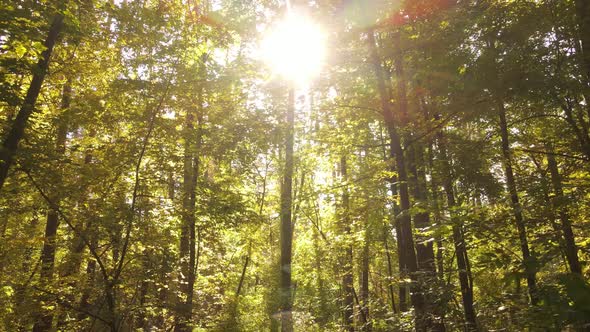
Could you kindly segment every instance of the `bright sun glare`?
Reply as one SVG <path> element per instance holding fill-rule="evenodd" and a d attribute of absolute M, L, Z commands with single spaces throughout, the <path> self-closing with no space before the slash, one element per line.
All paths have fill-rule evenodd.
<path fill-rule="evenodd" d="M 308 18 L 294 14 L 289 14 L 286 19 L 274 26 L 267 33 L 262 44 L 262 50 L 265 61 L 269 64 L 273 71 L 287 79 L 299 84 L 304 84 L 315 75 L 318 74 L 324 59 L 325 51 L 324 46 L 325 42 L 325 38 L 324 34 L 320 28 Z"/>

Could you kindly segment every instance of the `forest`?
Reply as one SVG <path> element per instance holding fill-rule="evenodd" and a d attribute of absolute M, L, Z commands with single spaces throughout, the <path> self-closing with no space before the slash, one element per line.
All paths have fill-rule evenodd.
<path fill-rule="evenodd" d="M 363 332 L 590 331 L 590 0 L 0 0 L 0 331 L 58 332 L 63 331 L 129 332 L 134 331 L 324 331 Z"/>

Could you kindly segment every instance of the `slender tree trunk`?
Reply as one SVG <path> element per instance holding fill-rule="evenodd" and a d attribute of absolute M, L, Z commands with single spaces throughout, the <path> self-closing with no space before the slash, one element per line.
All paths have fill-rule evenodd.
<path fill-rule="evenodd" d="M 423 289 L 426 302 L 425 309 L 429 315 L 426 319 L 425 323 L 426 327 L 429 331 L 446 331 L 442 318 L 444 316 L 443 307 L 436 302 L 440 297 L 440 293 L 435 285 L 437 278 L 433 241 L 429 240 L 430 237 L 420 233 L 432 227 L 428 210 L 428 197 L 425 172 L 423 167 L 424 161 L 421 147 L 416 145 L 411 149 L 409 165 L 412 176 L 411 181 L 413 185 L 415 201 L 419 211 L 415 214 L 414 221 L 414 226 L 418 231 L 416 243 L 416 250 L 418 266 L 420 272 L 419 276 L 421 289 Z"/>
<path fill-rule="evenodd" d="M 498 107 L 500 124 L 501 138 L 501 146 L 505 171 L 506 182 L 510 196 L 514 216 L 517 228 L 523 260 L 528 289 L 531 303 L 535 306 L 538 302 L 538 298 L 536 282 L 536 274 L 534 264 L 534 257 L 531 255 L 528 242 L 525 223 L 522 214 L 522 208 L 520 204 L 512 166 L 512 162 L 506 117 L 506 111 L 502 100 L 498 100 Z"/>
<path fill-rule="evenodd" d="M 202 130 L 204 115 L 204 85 L 199 85 L 197 93 L 196 110 L 187 110 L 184 132 L 183 189 L 182 196 L 182 222 L 180 247 L 181 279 L 181 289 L 183 297 L 179 304 L 179 312 L 175 319 L 175 332 L 191 331 L 193 324 L 192 319 L 194 296 L 194 289 L 196 278 L 197 253 L 196 224 L 196 190 L 200 173 L 200 157 L 202 142 Z M 206 80 L 206 57 L 203 55 L 198 77 Z"/>
<path fill-rule="evenodd" d="M 33 77 L 22 105 L 16 117 L 8 134 L 4 140 L 0 149 L 0 190 L 2 189 L 11 166 L 20 141 L 23 137 L 27 122 L 34 110 L 37 98 L 40 93 L 42 85 L 48 69 L 51 55 L 59 34 L 62 28 L 64 18 L 62 14 L 56 14 L 53 19 L 46 39 L 44 43 L 45 48 L 36 66 L 33 70 Z"/>
<path fill-rule="evenodd" d="M 58 211 L 50 207 L 48 211 L 44 239 L 45 239 L 41 255 L 41 268 L 40 275 L 41 287 L 48 289 L 53 281 L 55 256 L 56 252 L 56 240 L 59 221 Z M 44 309 L 41 309 L 33 327 L 33 332 L 43 332 L 51 329 L 53 320 L 53 313 Z M 64 155 L 68 128 L 66 117 L 64 117 L 59 125 L 57 129 L 56 148 L 56 155 Z M 63 87 L 61 109 L 62 113 L 70 108 L 71 96 L 71 83 L 69 79 Z M 59 193 L 51 193 L 52 200 L 57 206 L 60 202 Z M 50 300 L 45 294 L 40 299 L 42 303 Z"/>
<path fill-rule="evenodd" d="M 183 175 L 182 210 L 182 219 L 180 248 L 181 284 L 180 288 L 184 298 L 179 299 L 178 312 L 175 318 L 175 332 L 190 331 L 192 313 L 194 282 L 194 261 L 195 257 L 194 253 L 195 233 L 195 204 L 194 195 L 196 183 L 194 179 L 198 176 L 195 172 L 195 148 L 194 125 L 195 120 L 193 111 L 188 110 L 186 115 L 184 129 L 184 152 Z"/>
<path fill-rule="evenodd" d="M 412 181 L 416 202 L 420 211 L 416 213 L 414 220 L 414 225 L 418 230 L 419 233 L 431 226 L 429 213 L 427 212 L 428 204 L 427 192 L 425 186 L 425 174 L 423 169 L 417 166 L 418 163 L 422 163 L 422 154 L 419 147 L 413 149 L 411 154 L 414 160 L 410 161 L 409 165 L 412 175 Z M 417 258 L 419 269 L 425 273 L 430 277 L 436 275 L 436 270 L 433 245 L 433 241 L 425 241 L 429 238 L 419 235 L 418 234 L 416 245 Z"/>
<path fill-rule="evenodd" d="M 585 72 L 586 80 L 586 84 L 590 83 L 590 0 L 575 0 L 574 2 L 575 4 L 576 14 L 578 22 L 578 33 L 580 40 L 582 48 L 582 52 L 581 57 Z M 585 88 L 590 88 L 588 86 Z"/>
<path fill-rule="evenodd" d="M 361 263 L 360 290 L 360 308 L 362 315 L 366 320 L 365 324 L 362 326 L 361 331 L 369 332 L 372 330 L 372 326 L 369 315 L 370 311 L 369 298 L 369 285 L 370 251 L 370 233 L 369 229 L 370 221 L 370 215 L 369 206 L 367 207 L 364 229 L 364 239 Z M 368 196 L 367 198 L 367 205 L 368 205 Z"/>
<path fill-rule="evenodd" d="M 65 279 L 79 270 L 82 263 L 82 255 L 86 246 L 83 237 L 86 237 L 90 240 L 88 246 L 94 248 L 98 247 L 99 234 L 97 225 L 93 221 L 91 217 L 87 220 L 86 225 L 81 234 L 75 233 L 74 246 L 70 260 L 65 267 L 63 274 Z M 89 258 L 85 271 L 86 275 L 86 281 L 79 284 L 83 290 L 80 299 L 80 308 L 90 311 L 90 305 L 91 285 L 94 285 L 96 266 L 97 262 L 93 258 Z M 88 198 L 88 193 L 85 189 L 82 194 L 83 200 L 81 206 L 83 206 L 87 215 L 91 215 L 93 205 L 86 207 L 86 201 Z M 88 149 L 85 153 L 84 160 L 84 164 L 87 165 L 91 163 L 93 158 L 92 150 Z M 88 130 L 88 138 L 94 138 L 97 133 L 93 130 Z M 80 321 L 87 316 L 85 313 L 79 312 L 77 316 Z M 63 317 L 58 322 L 58 328 L 64 325 Z"/>
<path fill-rule="evenodd" d="M 91 305 L 90 301 L 91 291 L 94 287 L 96 283 L 95 278 L 96 267 L 97 263 L 95 259 L 92 258 L 88 260 L 86 268 L 86 283 L 85 283 L 80 301 L 80 308 L 87 311 L 92 311 Z M 98 243 L 97 239 L 99 234 L 94 234 L 92 237 L 91 244 L 96 248 Z M 87 317 L 85 313 L 80 312 L 77 318 L 81 320 Z"/>
<path fill-rule="evenodd" d="M 547 172 L 545 172 L 541 164 L 532 157 L 533 161 L 535 164 L 538 173 L 540 177 L 540 185 L 542 193 L 545 206 L 544 207 L 546 217 L 551 225 L 553 229 L 554 233 L 552 237 L 554 241 L 559 244 L 559 249 L 561 257 L 563 261 L 564 268 L 567 270 L 569 269 L 569 265 L 566 256 L 565 241 L 562 235 L 562 230 L 560 226 L 557 222 L 557 217 L 555 213 L 557 212 L 554 207 L 553 202 L 550 197 L 550 189 L 549 187 L 550 181 L 547 177 Z"/>
<path fill-rule="evenodd" d="M 406 281 L 408 274 L 408 268 L 406 263 L 406 259 L 403 248 L 405 248 L 404 237 L 402 236 L 401 225 L 401 220 L 397 217 L 401 215 L 400 205 L 397 200 L 394 200 L 392 205 L 393 221 L 396 237 L 396 247 L 398 255 L 398 265 L 400 282 L 398 284 L 399 310 L 401 312 L 405 312 L 409 310 L 407 292 L 409 288 Z M 390 189 L 393 198 L 398 197 L 398 188 L 397 184 L 399 179 L 396 175 L 390 178 Z M 385 91 L 386 95 L 391 99 L 393 94 L 391 88 L 391 79 L 389 72 L 385 72 L 387 79 L 387 87 Z M 383 147 L 384 161 L 391 163 L 391 150 L 387 153 L 385 143 Z M 395 164 L 391 164 L 391 171 L 395 172 L 396 168 Z M 383 137 L 381 142 L 384 142 Z"/>
<path fill-rule="evenodd" d="M 312 236 L 312 239 L 314 247 L 314 259 L 317 284 L 319 305 L 319 309 L 318 322 L 321 329 L 325 329 L 325 327 L 328 321 L 329 313 L 327 305 L 327 296 L 325 286 L 325 282 L 323 277 L 322 266 L 322 258 L 324 253 L 320 246 L 319 235 L 319 229 L 314 228 Z"/>
<path fill-rule="evenodd" d="M 385 253 L 386 253 L 388 272 L 388 277 L 387 281 L 388 291 L 390 299 L 390 302 L 392 313 L 396 314 L 397 310 L 395 302 L 394 292 L 393 279 L 393 269 L 391 256 L 389 247 L 388 242 L 388 233 L 389 227 L 387 227 L 387 224 L 384 224 L 383 231 L 383 237 Z"/>
<path fill-rule="evenodd" d="M 399 312 L 406 312 L 409 310 L 408 301 L 408 288 L 406 280 L 408 273 L 408 267 L 406 263 L 407 258 L 405 254 L 406 240 L 402 232 L 401 221 L 398 217 L 402 212 L 398 204 L 396 209 L 394 205 L 394 226 L 396 234 L 396 248 L 398 255 L 398 261 L 399 277 L 400 281 L 398 286 L 399 308 Z M 391 191 L 394 195 L 398 194 L 397 186 L 392 183 L 391 187 L 396 189 Z M 392 182 L 398 182 L 398 177 L 392 179 Z"/>
<path fill-rule="evenodd" d="M 351 242 L 351 227 L 349 194 L 347 186 L 348 174 L 346 157 L 342 156 L 340 160 L 340 168 L 342 180 L 345 185 L 342 192 L 341 213 L 340 220 L 343 233 L 344 243 L 344 252 L 341 263 L 342 270 L 342 284 L 343 296 L 342 301 L 344 330 L 351 332 L 354 332 L 354 306 L 353 273 L 353 251 Z"/>
<path fill-rule="evenodd" d="M 443 185 L 446 195 L 448 208 L 451 217 L 453 240 L 458 270 L 458 274 L 462 297 L 465 321 L 465 329 L 468 331 L 478 331 L 476 319 L 476 315 L 473 304 L 474 298 L 472 285 L 470 278 L 468 263 L 468 255 L 465 241 L 462 230 L 462 222 L 457 218 L 455 210 L 458 206 L 455 197 L 453 189 L 453 177 L 450 166 L 449 157 L 447 153 L 446 143 L 444 139 L 442 131 L 439 131 L 437 135 L 443 171 L 442 173 L 443 181 Z"/>
<path fill-rule="evenodd" d="M 407 287 L 404 280 L 407 275 L 407 267 L 403 253 L 403 249 L 405 246 L 403 243 L 404 239 L 402 236 L 400 220 L 396 217 L 401 214 L 399 203 L 395 200 L 393 200 L 391 211 L 392 217 L 392 223 L 395 230 L 396 240 L 396 247 L 398 255 L 398 265 L 400 282 L 398 284 L 399 310 L 401 312 L 405 312 L 408 310 L 407 297 Z M 391 261 L 391 255 L 388 246 L 387 237 L 388 239 L 389 226 L 385 225 L 384 228 L 384 243 L 388 260 L 389 282 L 388 284 L 392 289 L 393 285 L 393 275 Z M 398 196 L 398 191 L 397 184 L 398 180 L 397 176 L 391 177 L 389 186 L 392 199 Z M 382 135 L 381 140 L 383 147 L 383 156 L 385 161 L 391 163 L 390 156 L 387 151 L 385 141 Z M 391 295 L 392 312 L 397 313 L 394 297 Z M 392 171 L 395 171 L 395 164 L 390 165 Z M 388 88 L 387 92 L 390 97 L 390 92 Z"/>
<path fill-rule="evenodd" d="M 289 89 L 286 119 L 287 126 L 286 130 L 285 151 L 285 165 L 280 199 L 281 203 L 281 209 L 280 213 L 281 223 L 281 230 L 280 234 L 281 242 L 280 269 L 281 323 L 281 332 L 293 332 L 292 308 L 293 302 L 292 296 L 291 271 L 293 231 L 292 218 L 292 187 L 294 167 L 294 119 L 295 97 L 295 91 L 293 85 Z"/>
<path fill-rule="evenodd" d="M 403 256 L 412 281 L 411 292 L 411 301 L 415 311 L 416 330 L 419 332 L 427 330 L 424 325 L 425 309 L 425 305 L 423 296 L 418 288 L 416 271 L 418 271 L 417 262 L 412 232 L 411 218 L 409 213 L 410 207 L 410 199 L 408 187 L 408 179 L 401 140 L 394 122 L 393 113 L 390 107 L 390 97 L 387 92 L 382 68 L 380 60 L 376 50 L 374 33 L 371 28 L 366 35 L 370 50 L 371 61 L 373 64 L 378 86 L 382 107 L 383 115 L 390 139 L 390 159 L 395 159 L 396 170 L 398 175 L 398 185 L 401 209 L 399 218 L 400 226 L 400 236 L 403 240 L 402 243 L 403 247 L 400 253 Z M 402 114 L 406 113 L 404 109 L 407 105 L 404 104 L 405 92 L 405 86 L 404 82 L 400 82 L 398 89 L 398 98 Z M 397 73 L 402 77 L 401 73 Z"/>
<path fill-rule="evenodd" d="M 439 196 L 438 181 L 435 176 L 434 171 L 434 161 L 433 142 L 430 142 L 428 157 L 429 161 L 428 162 L 430 170 L 431 177 L 431 181 L 430 183 L 434 214 L 434 223 L 438 229 L 442 227 L 443 218 L 441 217 L 441 213 L 439 203 Z M 440 280 L 444 280 L 444 248 L 442 235 L 441 237 L 438 231 L 435 237 L 436 247 L 436 256 L 437 274 Z"/>
<path fill-rule="evenodd" d="M 247 269 L 250 263 L 251 259 L 251 243 L 250 241 L 247 255 L 244 258 L 244 263 L 242 267 L 240 277 L 233 302 L 230 302 L 229 316 L 225 323 L 224 331 L 240 331 L 239 318 L 239 308 L 240 298 L 246 277 Z"/>
<path fill-rule="evenodd" d="M 561 223 L 561 228 L 565 242 L 565 252 L 568 264 L 571 272 L 582 276 L 582 270 L 577 251 L 579 251 L 575 243 L 575 239 L 570 219 L 565 204 L 565 198 L 563 192 L 561 177 L 558 170 L 558 166 L 554 155 L 552 146 L 548 143 L 546 147 L 548 152 L 547 156 L 548 166 L 555 196 L 553 204 L 554 209 L 558 212 Z"/>
<path fill-rule="evenodd" d="M 361 260 L 360 287 L 360 309 L 361 315 L 364 319 L 364 323 L 361 327 L 360 331 L 368 332 L 372 332 L 372 324 L 370 316 L 370 299 L 369 286 L 370 264 L 371 229 L 372 211 L 371 200 L 369 190 L 364 190 L 365 202 L 365 212 L 363 230 L 364 234 L 363 245 Z M 365 156 L 369 156 L 368 152 L 365 148 L 364 152 Z M 362 160 L 363 163 L 367 164 L 367 160 Z"/>
<path fill-rule="evenodd" d="M 590 159 L 590 138 L 589 133 L 590 111 L 590 0 L 574 0 L 578 27 L 578 36 L 580 40 L 580 44 L 576 43 L 576 51 L 581 53 L 581 60 L 584 71 L 584 76 L 585 82 L 583 92 L 585 103 L 584 107 L 588 118 L 588 123 L 580 112 L 578 119 L 584 130 L 583 148 L 588 158 Z"/>
<path fill-rule="evenodd" d="M 243 284 L 245 279 L 246 273 L 247 268 L 250 261 L 250 253 L 248 253 L 248 254 L 245 258 L 245 259 L 244 263 L 239 282 L 238 287 L 236 291 L 236 308 L 237 306 L 239 297 L 241 293 L 242 287 L 243 289 Z"/>

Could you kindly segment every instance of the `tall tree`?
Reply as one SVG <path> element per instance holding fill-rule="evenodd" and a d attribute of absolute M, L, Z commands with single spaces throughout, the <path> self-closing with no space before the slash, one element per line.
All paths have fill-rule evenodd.
<path fill-rule="evenodd" d="M 55 194 L 50 194 L 53 204 L 47 213 L 47 217 L 44 237 L 45 239 L 41 255 L 41 265 L 40 278 L 42 283 L 42 287 L 46 289 L 51 284 L 53 280 L 56 250 L 57 246 L 57 231 L 59 223 L 59 215 L 56 206 L 59 206 L 59 196 Z M 65 147 L 68 129 L 66 113 L 70 107 L 72 90 L 71 85 L 71 79 L 64 84 L 62 95 L 61 105 L 62 117 L 57 129 L 56 142 L 56 157 L 62 157 L 65 151 Z M 33 332 L 40 332 L 50 330 L 52 326 L 53 314 L 42 309 L 42 314 L 37 318 L 33 328 Z M 42 296 L 41 301 L 43 302 L 48 300 L 46 296 Z"/>
<path fill-rule="evenodd" d="M 343 324 L 346 331 L 354 332 L 354 299 L 353 268 L 353 247 L 351 241 L 351 231 L 350 204 L 350 197 L 349 190 L 347 186 L 348 176 L 347 156 L 340 156 L 340 173 L 343 183 L 341 206 L 340 221 L 342 224 L 342 234 L 344 239 L 343 252 L 341 260 L 342 267 L 342 306 Z"/>
<path fill-rule="evenodd" d="M 292 85 L 288 92 L 288 99 L 286 113 L 285 143 L 285 160 L 283 178 L 281 185 L 280 206 L 280 218 L 281 222 L 280 233 L 281 252 L 280 257 L 280 278 L 281 312 L 281 332 L 293 332 L 293 321 L 292 312 L 293 308 L 292 285 L 292 251 L 293 235 L 292 212 L 292 196 L 294 164 L 294 124 L 295 102 L 295 91 Z"/>
<path fill-rule="evenodd" d="M 394 120 L 393 113 L 390 107 L 390 102 L 391 98 L 387 91 L 382 66 L 377 52 L 373 29 L 367 31 L 367 41 L 369 49 L 371 62 L 374 68 L 374 72 L 377 79 L 377 84 L 380 97 L 383 117 L 389 135 L 390 153 L 390 158 L 395 160 L 395 169 L 393 169 L 397 174 L 398 185 L 401 211 L 399 217 L 401 243 L 403 246 L 399 255 L 403 256 L 412 280 L 411 294 L 412 304 L 415 310 L 416 330 L 421 331 L 425 329 L 424 322 L 425 306 L 423 295 L 416 288 L 417 284 L 416 273 L 418 270 L 411 223 L 411 218 L 409 213 L 410 207 L 410 199 L 408 185 L 408 178 L 403 150 L 399 133 Z M 399 84 L 399 89 L 398 93 L 405 98 L 405 89 L 403 82 Z M 402 108 L 406 106 L 403 101 L 398 101 L 401 106 L 400 114 L 406 113 Z"/>
<path fill-rule="evenodd" d="M 18 147 L 19 143 L 23 137 L 27 123 L 34 110 L 37 99 L 41 91 L 41 88 L 49 67 L 50 58 L 59 35 L 62 29 L 64 18 L 64 14 L 58 13 L 53 18 L 46 38 L 44 44 L 45 49 L 41 54 L 40 58 L 32 72 L 33 76 L 25 97 L 8 134 L 4 139 L 0 151 L 0 191 L 4 184 Z"/>

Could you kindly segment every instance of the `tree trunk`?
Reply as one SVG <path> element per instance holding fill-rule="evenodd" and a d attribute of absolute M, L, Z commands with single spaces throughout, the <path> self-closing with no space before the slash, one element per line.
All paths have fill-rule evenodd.
<path fill-rule="evenodd" d="M 95 278 L 96 267 L 97 263 L 95 259 L 92 258 L 88 260 L 86 270 L 86 282 L 83 286 L 83 290 L 82 295 L 80 301 L 80 308 L 87 311 L 91 311 L 90 298 L 92 289 L 96 285 Z M 98 243 L 97 239 L 98 235 L 96 233 L 91 240 L 91 244 L 96 248 Z M 86 314 L 81 311 L 78 315 L 78 319 L 81 320 L 85 318 Z"/>
<path fill-rule="evenodd" d="M 366 332 L 372 332 L 372 323 L 370 317 L 370 299 L 369 286 L 370 264 L 371 227 L 372 213 L 371 215 L 372 210 L 370 194 L 368 190 L 364 190 L 365 201 L 364 222 L 363 228 L 364 236 L 363 246 L 361 258 L 360 289 L 360 312 L 364 320 L 360 330 Z M 364 150 L 365 156 L 369 155 L 367 149 Z M 367 164 L 366 160 L 360 161 Z M 391 265 L 389 261 L 389 270 Z"/>
<path fill-rule="evenodd" d="M 418 207 L 418 211 L 415 215 L 414 220 L 414 226 L 417 230 L 416 251 L 418 266 L 420 272 L 419 277 L 420 288 L 424 291 L 425 301 L 426 299 L 425 309 L 429 315 L 425 319 L 425 325 L 428 331 L 445 331 L 445 327 L 442 319 L 444 315 L 442 306 L 438 305 L 437 300 L 441 297 L 436 285 L 437 277 L 433 241 L 428 239 L 431 238 L 420 233 L 432 227 L 428 210 L 428 195 L 426 185 L 426 178 L 424 169 L 422 165 L 424 164 L 423 155 L 421 146 L 415 144 L 410 153 L 410 160 L 408 164 L 412 175 L 411 182 L 414 188 L 415 205 Z"/>
<path fill-rule="evenodd" d="M 364 229 L 364 239 L 361 263 L 360 290 L 360 308 L 362 315 L 366 320 L 360 331 L 370 332 L 372 329 L 369 313 L 369 279 L 370 257 L 370 233 L 369 229 L 370 221 L 370 214 L 369 205 L 367 208 Z M 367 198 L 367 204 L 368 206 L 368 196 Z"/>
<path fill-rule="evenodd" d="M 512 162 L 506 117 L 506 111 L 502 100 L 497 100 L 498 106 L 500 124 L 501 138 L 501 146 L 505 171 L 506 182 L 510 196 L 514 216 L 518 232 L 521 250 L 527 283 L 531 304 L 536 305 L 538 302 L 538 298 L 536 282 L 536 274 L 534 264 L 534 258 L 530 253 L 528 241 L 526 232 L 526 228 L 522 214 L 522 208 L 520 204 L 512 166 Z"/>
<path fill-rule="evenodd" d="M 420 235 L 420 232 L 430 227 L 430 217 L 427 208 L 428 208 L 427 195 L 425 184 L 425 174 L 423 169 L 416 164 L 423 162 L 422 155 L 420 147 L 415 147 L 412 151 L 411 155 L 412 159 L 409 163 L 409 167 L 412 174 L 412 181 L 415 200 L 419 210 L 416 214 L 414 220 L 414 226 L 418 229 L 418 233 L 416 245 L 417 258 L 419 269 L 425 273 L 430 277 L 436 276 L 436 269 L 433 245 L 432 241 L 425 241 L 429 238 Z"/>
<path fill-rule="evenodd" d="M 33 77 L 22 105 L 7 136 L 4 140 L 0 152 L 0 191 L 3 187 L 19 143 L 23 136 L 29 118 L 34 110 L 36 102 L 49 66 L 50 57 L 59 34 L 62 28 L 64 18 L 62 14 L 56 14 L 53 19 L 46 39 L 44 45 L 46 49 L 42 52 L 41 57 L 33 71 Z"/>
<path fill-rule="evenodd" d="M 567 270 L 569 269 L 569 265 L 566 256 L 565 241 L 562 235 L 562 230 L 560 226 L 557 222 L 556 211 L 551 198 L 550 191 L 550 179 L 547 178 L 547 173 L 539 162 L 538 163 L 532 155 L 531 158 L 535 164 L 538 173 L 540 177 L 540 183 L 541 191 L 543 196 L 544 210 L 544 214 L 551 225 L 554 233 L 553 234 L 552 239 L 559 244 L 560 255 L 562 259 L 564 268 Z"/>
<path fill-rule="evenodd" d="M 576 14 L 578 22 L 578 33 L 580 40 L 582 48 L 582 64 L 585 70 L 586 82 L 587 86 L 590 82 L 590 0 L 575 0 L 575 4 Z M 590 87 L 586 86 L 587 90 Z"/>
<path fill-rule="evenodd" d="M 411 292 L 411 301 L 415 311 L 416 330 L 420 332 L 426 330 L 424 325 L 425 307 L 424 299 L 418 287 L 416 273 L 418 269 L 412 232 L 411 219 L 409 212 L 410 208 L 410 200 L 408 186 L 408 180 L 403 151 L 399 134 L 395 125 L 393 114 L 390 107 L 390 97 L 387 92 L 382 68 L 380 60 L 376 50 L 374 31 L 369 29 L 367 35 L 367 39 L 369 46 L 371 59 L 377 80 L 384 120 L 387 128 L 390 140 L 390 159 L 395 159 L 396 170 L 398 175 L 398 185 L 401 209 L 399 218 L 402 250 L 399 256 L 403 256 L 412 281 Z M 402 81 L 397 89 L 400 96 L 405 96 L 405 86 Z M 404 98 L 400 98 L 400 113 L 404 115 L 406 106 L 403 102 Z M 402 76 L 398 71 L 398 75 Z"/>
<path fill-rule="evenodd" d="M 441 217 L 441 213 L 439 205 L 439 196 L 438 181 L 435 176 L 434 171 L 434 159 L 433 144 L 432 140 L 429 144 L 428 159 L 428 163 L 430 171 L 431 177 L 431 181 L 430 185 L 433 205 L 434 215 L 434 223 L 439 230 L 442 226 L 443 218 Z M 436 256 L 437 274 L 440 280 L 444 280 L 444 250 L 443 239 L 441 235 L 437 232 L 435 236 L 436 246 L 437 244 L 436 252 Z"/>
<path fill-rule="evenodd" d="M 353 251 L 351 242 L 351 227 L 349 195 L 347 184 L 348 175 L 347 168 L 347 161 L 345 156 L 342 156 L 340 160 L 340 168 L 342 181 L 344 185 L 342 196 L 340 221 L 343 234 L 344 244 L 344 251 L 341 259 L 342 277 L 342 288 L 343 292 L 342 305 L 343 323 L 345 331 L 354 332 L 354 301 L 353 278 Z"/>
<path fill-rule="evenodd" d="M 393 219 L 393 223 L 396 235 L 396 244 L 398 256 L 398 265 L 400 282 L 398 284 L 399 310 L 401 312 L 409 311 L 407 295 L 408 287 L 406 280 L 408 275 L 408 270 L 403 248 L 405 247 L 404 240 L 401 230 L 401 222 L 398 218 L 401 213 L 400 204 L 394 200 L 392 205 Z M 398 181 L 398 176 L 393 176 L 390 180 L 390 189 L 393 197 L 398 196 L 398 189 L 397 185 Z M 390 100 L 392 99 L 391 79 L 389 72 L 385 72 L 387 79 L 387 89 L 384 91 Z M 384 160 L 390 164 L 391 170 L 395 172 L 396 167 L 394 163 L 392 163 L 391 157 L 391 149 L 389 155 L 385 148 L 385 143 L 384 146 Z"/>
<path fill-rule="evenodd" d="M 571 272 L 582 276 L 582 270 L 577 253 L 578 249 L 575 243 L 575 239 L 570 219 L 565 204 L 565 198 L 563 192 L 561 177 L 558 170 L 558 166 L 554 155 L 552 146 L 547 143 L 546 148 L 549 153 L 547 155 L 548 166 L 555 195 L 553 202 L 554 210 L 558 212 L 561 223 L 561 228 L 565 242 L 565 252 L 568 264 Z"/>
<path fill-rule="evenodd" d="M 40 283 L 42 288 L 48 289 L 53 281 L 57 231 L 59 223 L 59 216 L 57 210 L 50 207 L 47 216 L 44 238 L 45 239 L 41 255 L 41 260 Z M 33 327 L 33 332 L 41 332 L 51 330 L 53 319 L 53 313 L 47 310 L 41 309 Z M 64 155 L 68 128 L 66 116 L 61 121 L 57 128 L 56 147 L 56 155 Z M 62 113 L 69 109 L 71 101 L 71 82 L 68 80 L 63 88 L 61 106 Z M 51 193 L 52 200 L 55 205 L 59 205 L 60 201 L 59 193 Z M 46 295 L 42 295 L 40 299 L 42 303 L 50 300 Z M 60 172 L 58 167 L 57 173 Z"/>
<path fill-rule="evenodd" d="M 405 312 L 408 310 L 407 297 L 407 287 L 404 280 L 407 275 L 407 267 L 405 261 L 405 257 L 403 253 L 404 244 L 403 243 L 404 239 L 401 235 L 400 221 L 396 218 L 400 213 L 400 207 L 395 198 L 398 194 L 397 184 L 398 180 L 397 176 L 392 176 L 390 180 L 389 186 L 391 193 L 392 203 L 391 214 L 392 224 L 395 230 L 396 246 L 398 257 L 398 265 L 400 282 L 398 282 L 399 312 Z M 388 234 L 390 230 L 388 225 L 384 225 L 384 244 L 388 261 L 388 269 L 389 277 L 388 286 L 393 291 L 393 272 L 390 252 L 388 248 Z M 383 147 L 383 155 L 384 161 L 391 163 L 390 156 L 386 149 L 386 144 L 381 133 L 381 140 Z M 392 309 L 392 313 L 397 313 L 393 292 L 390 297 Z M 390 169 L 395 171 L 395 164 L 391 164 Z M 388 95 L 389 97 L 391 91 L 387 90 Z"/>
<path fill-rule="evenodd" d="M 320 248 L 319 234 L 320 230 L 314 228 L 312 236 L 312 239 L 314 247 L 314 259 L 318 293 L 319 307 L 318 324 L 319 322 L 320 329 L 324 330 L 329 318 L 329 311 L 327 305 L 328 301 L 325 286 L 325 282 L 323 277 L 322 266 L 322 258 L 325 252 Z"/>
<path fill-rule="evenodd" d="M 195 178 L 199 175 L 194 172 L 198 169 L 198 160 L 196 156 L 194 130 L 194 112 L 189 110 L 186 115 L 184 130 L 184 156 L 183 171 L 182 214 L 182 222 L 180 240 L 180 263 L 181 269 L 180 288 L 184 298 L 179 299 L 177 316 L 175 318 L 175 331 L 180 332 L 192 330 L 191 326 L 195 273 L 194 269 L 195 259 L 195 197 L 196 183 Z"/>
<path fill-rule="evenodd" d="M 193 325 L 192 320 L 194 289 L 196 277 L 197 252 L 196 225 L 196 190 L 200 173 L 200 157 L 202 142 L 204 111 L 204 85 L 199 85 L 197 93 L 196 110 L 187 110 L 183 134 L 184 140 L 182 211 L 181 239 L 180 243 L 181 289 L 184 298 L 179 301 L 178 313 L 175 319 L 175 332 L 191 331 Z M 206 80 L 206 55 L 201 57 L 202 63 L 199 70 L 199 77 Z"/>
<path fill-rule="evenodd" d="M 449 158 L 442 131 L 439 131 L 437 135 L 443 171 L 442 175 L 443 179 L 443 185 L 446 195 L 449 212 L 451 217 L 453 240 L 458 270 L 458 276 L 461 290 L 465 321 L 465 331 L 478 331 L 476 319 L 476 315 L 473 304 L 473 290 L 468 269 L 468 255 L 465 241 L 462 230 L 462 222 L 457 218 L 455 210 L 458 206 L 454 195 L 453 186 L 453 177 L 450 166 Z"/>
<path fill-rule="evenodd" d="M 386 253 L 388 272 L 388 277 L 387 281 L 388 291 L 389 294 L 392 313 L 396 314 L 397 310 L 395 302 L 394 292 L 393 279 L 393 269 L 391 256 L 388 243 L 388 239 L 389 227 L 387 227 L 387 224 L 384 224 L 383 229 L 383 237 L 385 253 Z"/>
<path fill-rule="evenodd" d="M 281 221 L 280 237 L 281 241 L 280 270 L 281 322 L 281 332 L 293 332 L 292 307 L 293 300 L 292 296 L 291 271 L 293 231 L 292 218 L 292 188 L 294 165 L 294 119 L 295 97 L 295 91 L 293 85 L 289 88 L 286 118 L 287 122 L 285 145 L 285 165 L 280 199 L 281 205 L 280 217 Z"/>

